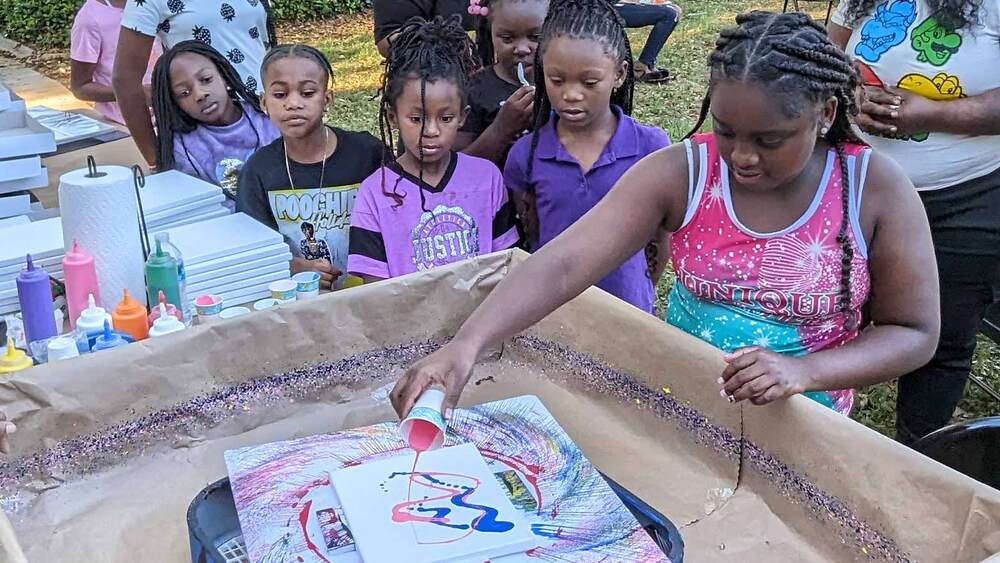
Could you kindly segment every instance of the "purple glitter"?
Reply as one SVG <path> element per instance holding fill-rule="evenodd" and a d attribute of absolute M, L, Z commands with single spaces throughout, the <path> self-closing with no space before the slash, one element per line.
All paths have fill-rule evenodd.
<path fill-rule="evenodd" d="M 95 472 L 120 463 L 179 435 L 190 435 L 236 417 L 254 408 L 306 398 L 315 399 L 319 392 L 340 385 L 368 386 L 394 369 L 409 364 L 438 348 L 439 342 L 425 341 L 376 349 L 334 361 L 299 368 L 278 374 L 241 382 L 173 406 L 108 427 L 99 432 L 62 441 L 49 448 L 0 464 L 0 502 L 13 511 L 19 506 L 18 493 L 29 482 L 58 474 L 62 480 Z M 869 558 L 905 563 L 911 560 L 896 544 L 850 510 L 844 502 L 825 492 L 803 475 L 753 443 L 712 422 L 701 412 L 669 395 L 648 388 L 627 374 L 604 365 L 587 355 L 555 342 L 532 336 L 514 338 L 512 350 L 538 353 L 541 361 L 572 376 L 586 388 L 631 404 L 642 403 L 658 416 L 671 421 L 692 435 L 696 442 L 737 463 L 742 459 L 745 465 L 775 484 L 788 499 L 801 502 L 819 517 L 833 522 L 838 526 L 842 541 L 864 549 Z"/>

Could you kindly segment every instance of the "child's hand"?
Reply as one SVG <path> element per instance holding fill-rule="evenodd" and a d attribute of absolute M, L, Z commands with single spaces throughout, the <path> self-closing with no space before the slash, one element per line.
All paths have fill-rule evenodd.
<path fill-rule="evenodd" d="M 728 365 L 717 382 L 723 387 L 719 394 L 735 402 L 749 399 L 754 405 L 762 405 L 807 391 L 806 377 L 799 358 L 781 354 L 757 346 L 740 349 L 723 357 Z"/>
<path fill-rule="evenodd" d="M 0 411 L 0 453 L 9 453 L 10 449 L 9 435 L 16 432 L 16 426 L 7 420 L 6 414 Z"/>
<path fill-rule="evenodd" d="M 291 268 L 292 274 L 315 271 L 320 274 L 320 289 L 325 290 L 330 290 L 333 284 L 342 273 L 339 269 L 335 268 L 328 259 L 322 258 L 313 260 L 309 260 L 302 257 L 293 257 L 291 264 Z"/>
<path fill-rule="evenodd" d="M 531 127 L 533 113 L 534 93 L 534 87 L 529 85 L 521 87 L 510 96 L 501 107 L 496 119 L 496 123 L 500 128 L 505 137 L 516 138 L 523 132 Z"/>

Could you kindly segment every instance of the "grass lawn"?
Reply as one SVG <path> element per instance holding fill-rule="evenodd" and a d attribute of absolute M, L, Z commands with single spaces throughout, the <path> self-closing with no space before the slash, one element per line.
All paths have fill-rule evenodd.
<path fill-rule="evenodd" d="M 685 11 L 682 21 L 671 37 L 659 63 L 671 70 L 674 80 L 664 86 L 637 85 L 634 116 L 641 121 L 663 127 L 674 140 L 681 139 L 695 122 L 707 84 L 706 60 L 720 28 L 733 23 L 734 15 L 748 8 L 746 0 L 679 0 Z M 380 82 L 381 59 L 373 44 L 370 19 L 366 15 L 325 22 L 285 26 L 279 31 L 283 41 L 299 41 L 314 44 L 328 54 L 335 72 L 335 101 L 329 117 L 334 124 L 350 129 L 364 129 L 377 133 L 377 102 L 373 99 Z M 894 383 L 873 386 L 859 392 L 853 418 L 882 433 L 893 436 L 896 388 Z M 1000 406 L 978 387 L 971 384 L 956 414 L 956 421 L 1000 414 Z M 1000 389 L 1000 348 L 982 338 L 974 362 L 973 372 Z M 647 30 L 634 30 L 629 33 L 633 48 L 638 50 L 644 42 Z M 781 1 L 753 2 L 754 8 L 781 10 Z M 658 288 L 661 302 L 671 280 L 669 272 Z M 823 17 L 824 11 L 818 9 L 813 15 Z"/>
<path fill-rule="evenodd" d="M 675 0 L 685 9 L 684 17 L 672 36 L 659 63 L 671 70 L 674 80 L 663 86 L 637 85 L 635 113 L 638 120 L 665 128 L 674 140 L 681 139 L 694 122 L 706 89 L 706 60 L 720 28 L 733 24 L 734 15 L 749 8 L 781 10 L 782 0 Z M 370 13 L 336 20 L 282 25 L 279 32 L 282 42 L 303 42 L 317 46 L 329 55 L 335 74 L 335 101 L 329 117 L 334 124 L 349 129 L 373 131 L 377 136 L 377 102 L 373 99 L 380 83 L 381 59 L 373 44 Z M 894 433 L 895 384 L 882 384 L 860 391 L 853 418 L 889 436 Z M 981 390 L 971 384 L 956 414 L 957 421 L 1000 414 L 1000 406 Z M 1000 348 L 982 339 L 974 363 L 973 372 L 988 381 L 995 389 L 1000 389 Z M 49 75 L 68 83 L 68 64 L 43 64 L 37 64 Z M 644 43 L 647 30 L 629 32 L 633 48 L 638 51 Z M 660 304 L 671 279 L 669 272 L 659 286 Z M 813 1 L 807 5 L 817 8 L 813 16 L 825 16 L 825 5 Z M 48 55 L 40 58 L 52 60 Z"/>

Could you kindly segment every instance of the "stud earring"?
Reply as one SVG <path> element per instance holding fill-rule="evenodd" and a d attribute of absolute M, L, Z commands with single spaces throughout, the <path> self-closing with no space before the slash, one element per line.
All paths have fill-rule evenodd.
<path fill-rule="evenodd" d="M 821 135 L 824 136 L 829 132 L 829 127 L 827 126 L 825 126 L 821 128 Z"/>

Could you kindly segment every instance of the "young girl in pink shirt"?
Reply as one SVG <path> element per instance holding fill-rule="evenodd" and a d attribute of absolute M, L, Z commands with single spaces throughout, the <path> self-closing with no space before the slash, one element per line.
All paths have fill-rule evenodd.
<path fill-rule="evenodd" d="M 70 57 L 71 61 L 71 89 L 75 97 L 84 101 L 95 102 L 95 109 L 106 118 L 117 123 L 125 124 L 117 103 L 111 80 L 122 17 L 126 0 L 86 0 L 75 18 L 71 33 Z M 148 105 L 152 66 L 163 50 L 155 43 L 143 81 Z"/>

